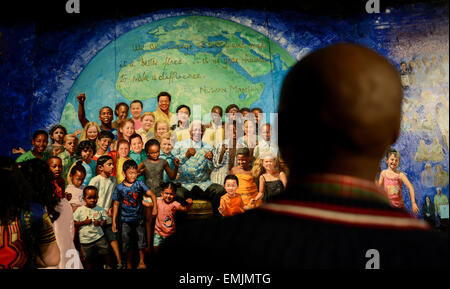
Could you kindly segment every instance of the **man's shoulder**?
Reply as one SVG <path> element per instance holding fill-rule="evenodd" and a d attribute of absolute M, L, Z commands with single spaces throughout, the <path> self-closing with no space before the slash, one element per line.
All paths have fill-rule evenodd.
<path fill-rule="evenodd" d="M 188 248 L 199 254 L 200 266 L 202 262 L 219 266 L 231 254 L 243 256 L 239 265 L 243 268 L 263 267 L 274 268 L 363 268 L 368 259 L 364 256 L 368 249 L 377 249 L 382 257 L 384 267 L 427 267 L 429 262 L 448 266 L 448 237 L 433 231 L 397 229 L 388 229 L 345 225 L 280 214 L 256 209 L 243 214 L 218 220 L 213 220 L 198 222 L 177 228 L 178 232 L 174 236 L 167 244 L 170 249 L 176 248 L 182 252 Z"/>

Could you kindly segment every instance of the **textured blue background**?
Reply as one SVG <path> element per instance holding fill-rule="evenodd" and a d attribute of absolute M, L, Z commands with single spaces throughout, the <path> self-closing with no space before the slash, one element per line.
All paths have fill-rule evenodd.
<path fill-rule="evenodd" d="M 241 23 L 259 31 L 278 43 L 294 57 L 299 59 L 310 51 L 336 42 L 347 41 L 359 43 L 371 47 L 388 58 L 396 65 L 409 58 L 448 51 L 448 6 L 416 4 L 392 9 L 389 13 L 373 14 L 365 14 L 349 17 L 333 17 L 304 15 L 297 12 L 264 12 L 248 10 L 220 9 L 222 10 L 189 9 L 165 11 L 125 19 L 95 21 L 68 28 L 63 31 L 37 34 L 35 25 L 7 27 L 0 24 L 0 73 L 1 120 L 0 125 L 0 155 L 11 155 L 11 148 L 21 146 L 27 150 L 31 147 L 30 141 L 32 132 L 40 128 L 48 129 L 54 124 L 59 122 L 66 98 L 72 85 L 82 70 L 102 48 L 125 33 L 141 25 L 168 17 L 186 15 L 201 15 L 217 17 Z M 403 132 L 395 147 L 400 151 L 402 158 L 400 169 L 407 174 L 417 191 L 416 196 L 420 208 L 426 193 L 434 196 L 435 190 L 423 187 L 420 180 L 420 174 L 424 167 L 424 162 L 414 162 L 414 156 L 420 139 L 424 139 L 427 145 L 437 136 L 443 148 L 444 160 L 433 165 L 440 164 L 448 173 L 448 147 L 443 141 L 442 134 L 437 130 L 428 134 L 408 132 Z M 420 90 L 405 91 L 405 98 L 420 99 Z M 409 194 L 404 189 L 405 203 L 409 210 L 410 205 Z M 448 73 L 445 98 L 448 103 Z M 418 35 L 426 40 L 417 44 Z M 448 184 L 442 191 L 448 196 Z M 424 113 L 419 110 L 420 118 L 424 119 Z M 435 37 L 428 37 L 434 33 Z"/>

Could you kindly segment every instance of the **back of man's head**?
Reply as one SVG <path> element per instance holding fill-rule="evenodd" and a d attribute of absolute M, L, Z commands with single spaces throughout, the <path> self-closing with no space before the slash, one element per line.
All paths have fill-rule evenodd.
<path fill-rule="evenodd" d="M 369 49 L 359 45 L 342 43 L 330 46 L 316 51 L 306 56 L 293 67 L 284 81 L 280 98 L 279 115 L 279 145 L 284 158 L 292 170 L 292 174 L 299 175 L 310 173 L 334 173 L 352 175 L 373 180 L 379 162 L 387 146 L 395 142 L 399 134 L 402 94 L 400 78 L 395 68 L 384 57 Z M 368 165 L 366 172 L 360 170 Z"/>

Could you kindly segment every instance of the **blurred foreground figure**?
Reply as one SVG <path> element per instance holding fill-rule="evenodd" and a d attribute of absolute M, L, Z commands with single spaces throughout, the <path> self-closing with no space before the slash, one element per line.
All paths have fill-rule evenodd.
<path fill-rule="evenodd" d="M 387 147 L 395 142 L 399 134 L 402 96 L 402 88 L 400 78 L 395 68 L 384 58 L 368 48 L 352 44 L 337 44 L 311 53 L 294 66 L 284 81 L 280 100 L 279 115 L 279 145 L 281 153 L 291 171 L 286 192 L 260 208 L 220 221 L 205 221 L 181 228 L 160 250 L 160 262 L 171 262 L 176 259 L 178 268 L 217 270 L 244 269 L 256 270 L 260 269 L 343 268 L 373 268 L 448 267 L 448 237 L 432 231 L 425 222 L 412 218 L 405 209 L 393 208 L 384 192 L 373 183 L 379 164 Z M 300 131 L 304 137 L 303 142 L 293 141 Z M 189 254 L 187 258 L 175 258 Z"/>
<path fill-rule="evenodd" d="M 45 166 L 44 162 L 38 159 L 18 164 L 8 157 L 0 156 L 0 182 L 2 189 L 0 192 L 0 269 L 33 269 L 59 265 L 60 257 L 59 248 L 56 241 L 50 217 L 49 216 L 42 204 L 36 203 L 36 193 L 22 173 L 19 166 L 32 163 L 35 161 L 40 162 Z M 50 187 L 51 183 L 49 180 L 48 184 Z M 45 198 L 40 196 L 42 201 Z"/>

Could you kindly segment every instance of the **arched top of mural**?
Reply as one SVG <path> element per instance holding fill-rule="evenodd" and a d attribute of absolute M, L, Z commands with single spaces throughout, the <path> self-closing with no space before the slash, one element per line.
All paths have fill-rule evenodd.
<path fill-rule="evenodd" d="M 178 16 L 163 19 L 142 25 L 122 35 L 99 52 L 86 66 L 72 86 L 66 101 L 61 121 L 69 130 L 80 127 L 75 109 L 78 107 L 76 97 L 81 91 L 87 94 L 86 110 L 88 119 L 97 120 L 100 107 L 107 105 L 111 107 L 122 101 L 129 103 L 136 98 L 144 102 L 144 111 L 152 111 L 156 109 L 156 97 L 160 91 L 169 91 L 173 95 L 172 111 L 177 105 L 184 104 L 190 105 L 200 104 L 203 114 L 207 113 L 213 105 L 220 105 L 224 108 L 232 102 L 244 107 L 261 106 L 265 112 L 276 112 L 278 104 L 279 91 L 283 77 L 296 60 L 279 45 L 264 35 L 248 27 L 231 21 L 209 16 Z"/>

